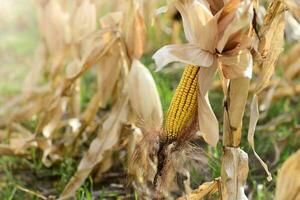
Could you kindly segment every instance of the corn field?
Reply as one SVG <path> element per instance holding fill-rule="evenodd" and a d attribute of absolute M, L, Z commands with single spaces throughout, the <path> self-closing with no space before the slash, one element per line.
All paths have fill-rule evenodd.
<path fill-rule="evenodd" d="M 0 0 L 0 200 L 55 199 L 88 199 L 145 199 L 210 200 L 216 199 L 229 200 L 300 200 L 300 78 L 300 1 L 293 0 L 94 0 Z"/>

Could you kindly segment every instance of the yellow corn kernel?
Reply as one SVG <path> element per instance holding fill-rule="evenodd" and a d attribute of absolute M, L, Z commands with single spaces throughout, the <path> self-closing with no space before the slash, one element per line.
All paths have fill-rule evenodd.
<path fill-rule="evenodd" d="M 199 69 L 197 66 L 187 65 L 183 73 L 179 84 L 172 99 L 171 103 L 167 112 L 164 124 L 164 129 L 165 135 L 168 140 L 175 140 L 178 135 L 185 127 L 191 120 L 196 111 L 197 107 L 197 76 Z"/>

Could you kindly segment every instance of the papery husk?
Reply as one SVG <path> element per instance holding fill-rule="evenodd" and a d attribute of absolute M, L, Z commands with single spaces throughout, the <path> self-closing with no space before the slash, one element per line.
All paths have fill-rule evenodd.
<path fill-rule="evenodd" d="M 209 9 L 207 4 L 205 5 L 204 1 L 200 2 L 192 0 L 178 0 L 174 1 L 174 5 L 180 13 L 182 17 L 185 35 L 187 39 L 190 43 L 197 44 L 201 50 L 212 52 L 214 47 L 215 43 L 214 43 L 216 35 L 216 24 L 209 24 L 214 20 L 210 20 L 214 17 L 213 16 Z"/>
<path fill-rule="evenodd" d="M 293 200 L 299 200 L 300 198 L 300 178 L 299 180 L 300 172 L 300 150 L 297 151 L 297 152 L 293 154 L 284 162 L 282 166 L 279 170 L 278 175 L 276 186 L 275 200 L 288 200 L 286 199 Z"/>
<path fill-rule="evenodd" d="M 142 63 L 137 60 L 133 60 L 128 79 L 129 93 L 129 97 L 131 106 L 137 118 L 137 121 L 140 120 L 145 124 L 145 129 L 150 128 L 154 129 L 160 127 L 162 123 L 163 117 L 162 107 L 159 96 L 156 86 L 155 82 L 150 72 Z"/>
<path fill-rule="evenodd" d="M 188 64 L 193 65 L 204 67 L 209 67 L 213 64 L 214 60 L 214 56 L 210 53 L 201 49 L 198 45 L 192 44 L 175 44 L 173 45 L 167 45 L 158 50 L 153 56 L 154 61 L 155 60 L 157 72 L 158 71 L 164 68 L 163 67 L 172 62 L 180 62 Z"/>
<path fill-rule="evenodd" d="M 211 86 L 213 78 L 215 74 L 217 69 L 217 65 L 215 65 L 209 68 L 200 68 L 199 72 L 198 73 L 199 90 L 198 101 L 198 122 L 200 133 L 203 137 L 205 141 L 209 144 L 213 146 L 216 146 L 219 140 L 219 126 L 218 121 L 210 105 L 210 103 L 208 97 L 208 92 Z"/>

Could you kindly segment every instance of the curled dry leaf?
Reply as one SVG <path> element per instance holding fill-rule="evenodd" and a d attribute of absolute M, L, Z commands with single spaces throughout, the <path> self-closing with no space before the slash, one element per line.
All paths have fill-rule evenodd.
<path fill-rule="evenodd" d="M 129 91 L 129 95 L 130 103 L 137 118 L 144 122 L 147 127 L 150 128 L 160 127 L 162 123 L 163 116 L 162 112 L 162 108 L 158 92 L 156 86 L 155 82 L 150 72 L 142 63 L 137 60 L 133 60 L 131 69 L 129 73 L 128 81 Z"/>
<path fill-rule="evenodd" d="M 97 136 L 90 145 L 89 149 L 82 159 L 80 163 L 76 172 L 65 187 L 59 199 L 67 199 L 73 196 L 75 192 L 81 185 L 88 176 L 95 166 L 103 160 L 105 152 L 111 150 L 117 143 L 118 145 L 120 131 L 124 122 L 126 122 L 128 110 L 128 98 L 125 94 L 125 96 L 120 96 L 118 101 L 115 106 L 112 110 L 109 116 L 103 124 L 102 128 L 99 132 Z"/>
<path fill-rule="evenodd" d="M 267 15 L 265 17 L 264 24 L 259 34 L 260 41 L 258 50 L 263 60 L 260 67 L 262 70 L 260 76 L 260 80 L 256 86 L 254 94 L 251 105 L 250 118 L 248 134 L 248 141 L 252 148 L 255 155 L 262 165 L 268 175 L 267 179 L 270 181 L 272 178 L 267 166 L 258 155 L 255 150 L 254 139 L 254 134 L 256 125 L 259 118 L 258 103 L 258 99 L 257 95 L 269 84 L 270 79 L 274 72 L 276 62 L 279 56 L 283 49 L 284 21 L 284 12 L 285 6 L 278 0 L 272 2 L 267 11 Z"/>
<path fill-rule="evenodd" d="M 299 200 L 300 198 L 300 178 L 299 180 L 300 172 L 300 150 L 298 150 L 298 151 L 289 157 L 283 164 L 279 171 L 277 180 L 276 189 L 275 200 L 288 200 L 286 199 L 293 200 Z"/>
<path fill-rule="evenodd" d="M 270 182 L 272 179 L 271 173 L 269 172 L 268 167 L 255 151 L 254 136 L 256 125 L 259 118 L 258 101 L 258 97 L 255 95 L 254 95 L 251 103 L 250 114 L 250 120 L 249 125 L 248 134 L 247 138 L 250 145 L 251 146 L 254 153 L 254 154 L 261 164 L 265 170 L 268 176 L 267 178 Z"/>

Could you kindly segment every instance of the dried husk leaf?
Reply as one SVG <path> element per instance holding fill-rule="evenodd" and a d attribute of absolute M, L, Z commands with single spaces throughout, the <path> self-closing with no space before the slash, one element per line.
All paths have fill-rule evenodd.
<path fill-rule="evenodd" d="M 217 45 L 218 52 L 222 52 L 234 40 L 232 37 L 233 36 L 240 32 L 240 35 L 247 35 L 247 30 L 248 32 L 253 16 L 252 7 L 252 3 L 248 1 L 244 1 L 240 2 L 239 0 L 233 0 L 225 6 L 223 10 L 221 10 L 221 15 L 218 24 L 219 37 Z M 248 42 L 246 41 L 241 41 L 242 44 Z M 218 15 L 215 16 L 218 17 Z M 225 15 L 226 17 L 223 16 Z"/>
<path fill-rule="evenodd" d="M 198 99 L 198 121 L 200 133 L 203 137 L 205 141 L 209 144 L 215 147 L 219 139 L 219 130 L 218 121 L 210 105 L 208 97 L 208 91 L 210 88 L 215 74 L 217 69 L 217 65 L 214 65 L 208 68 L 200 68 L 199 72 L 198 73 L 199 92 Z"/>
<path fill-rule="evenodd" d="M 173 45 L 167 45 L 158 50 L 153 56 L 153 58 L 155 61 L 157 70 L 161 70 L 164 66 L 172 62 L 179 62 L 187 64 L 205 67 L 209 67 L 213 64 L 214 60 L 214 58 L 213 54 L 212 54 L 207 51 L 202 50 L 198 45 L 192 44 L 175 44 Z"/>
<path fill-rule="evenodd" d="M 222 72 L 223 74 L 226 79 L 234 79 L 242 77 L 252 78 L 252 71 L 253 63 L 251 54 L 248 50 L 244 49 L 233 55 L 225 55 L 220 58 L 220 60 L 222 64 Z"/>
<path fill-rule="evenodd" d="M 129 93 L 129 97 L 131 106 L 138 119 L 144 122 L 147 127 L 150 128 L 160 127 L 162 123 L 163 117 L 162 107 L 159 96 L 156 86 L 155 82 L 150 72 L 141 62 L 137 60 L 133 60 L 131 69 L 129 73 L 128 79 Z"/>
<path fill-rule="evenodd" d="M 300 172 L 300 150 L 297 151 L 297 152 L 293 154 L 284 162 L 282 166 L 279 170 L 277 181 L 276 188 L 275 200 L 288 200 L 286 199 L 293 200 L 299 200 L 300 198 L 300 178 L 299 180 Z"/>
<path fill-rule="evenodd" d="M 184 0 L 178 0 L 174 2 L 174 5 L 178 10 L 182 16 L 185 35 L 187 39 L 190 43 L 197 44 L 201 49 L 206 51 L 213 52 L 214 43 L 216 35 L 216 23 L 208 23 L 212 20 L 213 16 L 211 12 L 208 7 L 208 4 L 205 5 L 204 1 Z"/>

